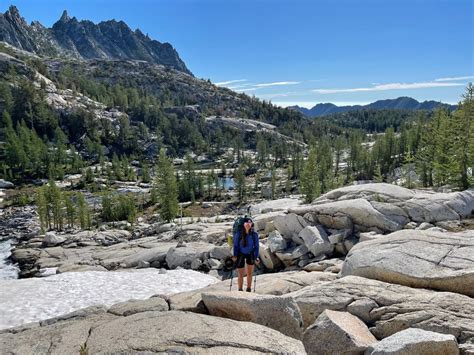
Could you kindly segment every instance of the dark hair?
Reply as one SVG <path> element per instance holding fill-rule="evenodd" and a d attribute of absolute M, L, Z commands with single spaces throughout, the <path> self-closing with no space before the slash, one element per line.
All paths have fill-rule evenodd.
<path fill-rule="evenodd" d="M 246 230 L 244 226 L 241 231 L 241 234 L 242 246 L 245 247 L 247 246 L 247 237 L 249 233 L 250 235 L 251 229 L 247 235 Z M 253 222 L 251 218 L 248 217 L 244 219 L 244 223 L 249 222 L 251 222 L 252 223 L 252 227 L 253 229 Z"/>

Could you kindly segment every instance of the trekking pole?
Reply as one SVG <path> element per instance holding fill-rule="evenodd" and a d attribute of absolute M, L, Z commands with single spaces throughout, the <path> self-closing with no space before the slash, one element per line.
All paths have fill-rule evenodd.
<path fill-rule="evenodd" d="M 231 277 L 230 286 L 230 290 L 229 291 L 233 290 L 232 289 L 233 274 L 233 268 L 232 266 L 231 273 Z"/>
<path fill-rule="evenodd" d="M 254 271 L 254 294 L 256 291 L 256 283 L 257 279 L 256 275 L 257 277 L 255 270 Z M 255 268 L 257 268 L 257 265 L 255 265 Z"/>

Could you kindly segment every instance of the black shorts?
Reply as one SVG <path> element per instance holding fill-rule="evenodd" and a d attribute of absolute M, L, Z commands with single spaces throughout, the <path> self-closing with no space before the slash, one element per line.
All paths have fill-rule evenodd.
<path fill-rule="evenodd" d="M 249 265 L 254 265 L 255 258 L 250 254 L 240 254 L 237 259 L 237 263 L 236 267 L 239 268 L 243 268 L 246 262 L 248 266 Z"/>

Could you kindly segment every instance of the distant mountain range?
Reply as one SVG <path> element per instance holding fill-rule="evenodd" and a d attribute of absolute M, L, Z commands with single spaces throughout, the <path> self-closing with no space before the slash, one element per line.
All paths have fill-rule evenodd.
<path fill-rule="evenodd" d="M 78 21 L 75 17 L 70 17 L 65 10 L 60 19 L 50 28 L 46 28 L 40 22 L 35 21 L 28 25 L 15 6 L 11 6 L 4 14 L 0 13 L 0 40 L 23 50 L 47 57 L 58 57 L 82 59 L 99 59 L 142 60 L 171 67 L 182 72 L 192 75 L 171 44 L 153 40 L 139 30 L 132 31 L 123 21 L 110 20 L 96 24 L 87 20 Z"/>
<path fill-rule="evenodd" d="M 452 111 L 458 106 L 434 101 L 428 101 L 420 102 L 410 97 L 400 97 L 395 99 L 379 100 L 367 105 L 337 106 L 331 103 L 320 103 L 309 109 L 295 105 L 288 107 L 302 113 L 308 117 L 317 117 L 363 109 L 390 109 L 413 110 L 433 110 L 439 107 L 445 107 Z"/>

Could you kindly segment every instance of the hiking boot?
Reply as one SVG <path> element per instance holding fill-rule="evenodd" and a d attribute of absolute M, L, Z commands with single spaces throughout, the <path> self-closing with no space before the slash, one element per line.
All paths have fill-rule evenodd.
<path fill-rule="evenodd" d="M 251 288 L 247 288 L 246 291 L 247 292 L 251 292 Z"/>
<path fill-rule="evenodd" d="M 243 289 L 241 288 L 239 288 L 238 291 L 243 291 Z"/>

